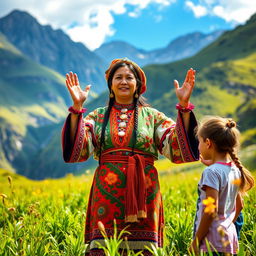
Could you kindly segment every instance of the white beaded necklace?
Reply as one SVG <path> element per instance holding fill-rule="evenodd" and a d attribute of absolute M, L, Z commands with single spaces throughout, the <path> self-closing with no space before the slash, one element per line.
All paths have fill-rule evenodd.
<path fill-rule="evenodd" d="M 117 113 L 118 130 L 118 134 L 117 134 L 120 139 L 125 136 L 127 127 L 128 125 L 129 120 L 132 115 L 132 112 L 127 113 L 129 112 L 127 111 L 134 109 L 134 104 L 123 104 L 115 103 L 114 106 L 118 111 L 119 109 L 119 113 Z"/>
<path fill-rule="evenodd" d="M 122 109 L 121 110 L 122 115 L 121 113 L 120 118 L 121 119 L 118 125 L 118 136 L 122 137 L 125 136 L 125 131 L 127 126 L 128 120 L 128 116 L 127 114 L 128 110 L 127 108 L 124 108 Z"/>

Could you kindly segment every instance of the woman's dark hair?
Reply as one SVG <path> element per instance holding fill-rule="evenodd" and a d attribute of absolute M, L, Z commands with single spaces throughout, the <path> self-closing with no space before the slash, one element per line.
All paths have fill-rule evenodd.
<path fill-rule="evenodd" d="M 111 92 L 112 82 L 113 77 L 115 73 L 119 68 L 124 67 L 128 67 L 133 73 L 136 79 L 137 84 L 137 88 L 136 91 L 139 96 L 137 99 L 134 95 L 134 99 L 133 101 L 135 110 L 134 113 L 134 126 L 132 138 L 132 152 L 134 151 L 135 143 L 136 143 L 138 124 L 138 106 L 150 106 L 147 102 L 146 104 L 146 99 L 142 96 L 140 94 L 141 86 L 141 82 L 139 74 L 132 64 L 124 63 L 126 62 L 120 62 L 122 63 L 117 63 L 112 69 L 110 72 L 107 83 L 108 84 L 109 92 Z M 105 142 L 105 132 L 107 124 L 109 119 L 110 113 L 115 101 L 115 100 L 114 96 L 113 98 L 109 98 L 108 106 L 106 111 L 104 115 L 104 119 L 102 127 L 100 142 L 100 147 L 99 162 L 101 157 L 102 147 Z"/>

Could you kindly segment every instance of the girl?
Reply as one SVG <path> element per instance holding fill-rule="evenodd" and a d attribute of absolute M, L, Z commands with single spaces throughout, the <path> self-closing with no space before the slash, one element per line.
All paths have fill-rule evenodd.
<path fill-rule="evenodd" d="M 236 254 L 238 250 L 238 242 L 237 235 L 234 223 L 242 208 L 242 195 L 254 186 L 254 181 L 253 177 L 250 173 L 241 163 L 237 155 L 237 149 L 239 142 L 239 132 L 234 121 L 230 119 L 226 119 L 219 117 L 208 117 L 198 126 L 197 134 L 199 141 L 199 149 L 203 161 L 209 161 L 213 163 L 205 169 L 198 185 L 198 191 L 199 197 L 197 203 L 197 210 L 194 227 L 194 237 L 189 251 L 197 254 L 201 251 L 208 252 L 210 248 L 214 255 L 221 255 L 225 253 Z M 215 254 L 217 252 L 220 254 Z"/>

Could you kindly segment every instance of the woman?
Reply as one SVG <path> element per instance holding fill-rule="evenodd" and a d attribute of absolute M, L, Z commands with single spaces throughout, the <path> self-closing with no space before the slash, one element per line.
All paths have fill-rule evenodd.
<path fill-rule="evenodd" d="M 151 243 L 162 248 L 163 244 L 163 232 L 164 222 L 162 200 L 160 191 L 157 171 L 154 166 L 154 162 L 158 157 L 158 151 L 176 163 L 194 161 L 198 159 L 197 142 L 193 131 L 196 125 L 196 121 L 192 112 L 193 106 L 189 101 L 195 82 L 195 73 L 193 69 L 188 70 L 184 83 L 181 88 L 175 79 L 174 84 L 179 104 L 175 105 L 178 110 L 177 123 L 157 110 L 148 106 L 141 95 L 146 91 L 146 77 L 143 70 L 135 63 L 125 58 L 113 60 L 105 74 L 110 94 L 108 106 L 99 108 L 90 113 L 83 119 L 82 114 L 85 110 L 83 104 L 87 98 L 90 86 L 86 87 L 84 91 L 80 88 L 77 76 L 71 72 L 66 77 L 66 84 L 74 103 L 69 109 L 70 113 L 63 128 L 63 154 L 65 162 L 75 162 L 86 161 L 93 152 L 95 159 L 99 159 L 99 165 L 95 172 L 88 205 L 85 230 L 85 241 L 88 245 L 87 250 L 87 255 L 105 255 L 97 248 L 99 243 L 103 244 L 103 239 L 98 226 L 99 221 L 103 223 L 108 236 L 113 235 L 113 219 L 116 220 L 118 230 L 126 229 L 131 233 L 127 237 L 128 241 L 120 246 L 127 249 L 127 244 L 131 250 L 144 250 L 143 255 L 150 255 L 145 246 L 151 247 Z"/>

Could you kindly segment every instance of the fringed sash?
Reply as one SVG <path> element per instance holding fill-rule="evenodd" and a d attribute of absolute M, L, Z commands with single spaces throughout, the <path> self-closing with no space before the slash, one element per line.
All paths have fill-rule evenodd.
<path fill-rule="evenodd" d="M 138 218 L 147 218 L 146 203 L 146 186 L 144 169 L 147 164 L 154 165 L 154 157 L 145 157 L 139 154 L 135 154 L 131 156 L 127 155 L 121 155 L 103 154 L 101 157 L 100 163 L 112 162 L 121 163 L 127 163 L 128 165 L 127 176 L 126 180 L 125 203 L 125 222 L 139 222 Z"/>

